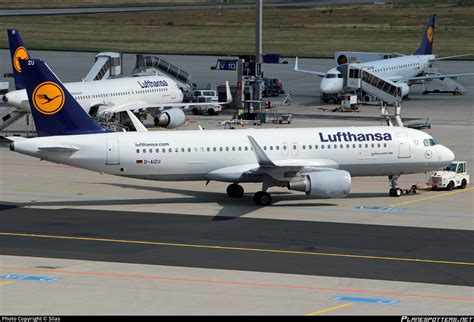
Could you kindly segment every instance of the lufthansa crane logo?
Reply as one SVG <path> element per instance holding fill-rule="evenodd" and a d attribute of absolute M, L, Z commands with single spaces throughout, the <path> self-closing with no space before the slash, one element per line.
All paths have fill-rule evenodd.
<path fill-rule="evenodd" d="M 14 54 L 14 60 L 13 58 L 14 63 L 14 67 L 17 72 L 21 73 L 20 59 L 21 60 L 28 59 L 28 53 L 26 49 L 22 46 L 21 46 L 17 48 Z"/>
<path fill-rule="evenodd" d="M 32 99 L 34 107 L 41 113 L 46 115 L 50 115 L 58 113 L 64 106 L 65 98 L 64 92 L 62 88 L 57 84 L 53 82 L 44 82 L 38 85 L 33 92 Z"/>
<path fill-rule="evenodd" d="M 430 26 L 427 31 L 427 36 L 429 43 L 432 43 L 433 39 L 433 35 L 434 33 L 433 28 L 434 27 Z"/>

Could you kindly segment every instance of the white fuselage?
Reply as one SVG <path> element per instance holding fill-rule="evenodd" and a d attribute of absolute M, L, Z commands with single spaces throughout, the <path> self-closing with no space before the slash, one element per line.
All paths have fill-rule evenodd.
<path fill-rule="evenodd" d="M 363 63 L 359 63 L 351 64 L 368 70 L 382 78 L 394 81 L 398 79 L 409 77 L 414 77 L 423 73 L 425 69 L 430 66 L 430 60 L 434 59 L 435 55 L 409 55 L 411 56 L 406 56 Z M 343 80 L 342 75 L 336 68 L 332 68 L 327 72 L 325 77 L 321 80 L 320 87 L 320 92 L 327 94 L 337 94 L 343 92 Z"/>
<path fill-rule="evenodd" d="M 427 172 L 449 164 L 454 158 L 454 154 L 447 148 L 437 143 L 429 134 L 408 128 L 378 126 L 370 127 L 280 129 L 217 130 L 205 131 L 141 132 L 117 132 L 84 135 L 41 137 L 14 142 L 14 151 L 52 161 L 91 170 L 122 176 L 155 180 L 185 181 L 192 180 L 215 180 L 233 182 L 255 181 L 254 178 L 241 177 L 243 172 L 259 166 L 248 137 L 251 135 L 272 161 L 291 165 L 306 165 L 317 168 L 316 161 L 326 160 L 323 165 L 333 164 L 335 168 L 346 170 L 353 176 L 383 176 Z"/>
<path fill-rule="evenodd" d="M 175 81 L 167 77 L 157 76 L 147 76 L 143 77 L 135 77 L 111 79 L 86 82 L 82 82 L 64 83 L 65 87 L 83 108 L 87 113 L 94 106 L 99 107 L 99 111 L 105 110 L 109 107 L 113 106 L 136 103 L 146 105 L 151 104 L 178 103 L 182 101 L 183 97 L 183 93 L 178 87 Z M 5 95 L 7 104 L 18 108 L 26 112 L 30 112 L 30 107 L 26 90 L 23 89 L 10 92 Z"/>

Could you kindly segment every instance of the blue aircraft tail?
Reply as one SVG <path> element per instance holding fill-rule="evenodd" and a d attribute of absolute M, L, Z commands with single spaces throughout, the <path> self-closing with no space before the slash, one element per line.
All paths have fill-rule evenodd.
<path fill-rule="evenodd" d="M 430 18 L 427 26 L 421 43 L 419 48 L 416 50 L 415 54 L 418 55 L 428 55 L 432 54 L 432 46 L 434 37 L 435 23 L 436 14 L 433 14 Z"/>
<path fill-rule="evenodd" d="M 25 85 L 20 64 L 20 59 L 29 59 L 30 57 L 26 47 L 25 47 L 22 39 L 18 30 L 16 29 L 8 29 L 7 32 L 8 37 L 11 56 L 13 74 L 15 83 L 16 90 L 24 89 Z"/>
<path fill-rule="evenodd" d="M 38 59 L 30 59 L 28 60 L 20 60 L 20 64 L 24 79 L 32 114 L 37 132 L 38 136 L 70 135 L 79 134 L 102 133 L 107 131 L 95 123 L 78 103 L 44 62 Z"/>

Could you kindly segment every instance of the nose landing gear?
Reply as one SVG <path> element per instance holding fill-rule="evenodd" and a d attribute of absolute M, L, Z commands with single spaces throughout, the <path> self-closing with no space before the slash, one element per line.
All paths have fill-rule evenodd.
<path fill-rule="evenodd" d="M 389 194 L 391 197 L 399 197 L 402 195 L 403 191 L 398 187 L 398 183 L 397 183 L 399 176 L 389 176 L 390 183 L 390 187 Z"/>

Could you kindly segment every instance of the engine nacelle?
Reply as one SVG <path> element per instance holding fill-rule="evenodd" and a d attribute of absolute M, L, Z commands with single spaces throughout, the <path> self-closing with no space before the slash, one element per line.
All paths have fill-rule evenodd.
<path fill-rule="evenodd" d="M 351 178 L 350 173 L 344 170 L 329 170 L 327 171 L 312 172 L 306 175 L 301 179 L 289 182 L 288 185 L 289 190 L 303 191 L 308 196 L 319 198 L 332 198 L 343 197 L 349 194 L 351 185 Z"/>
<path fill-rule="evenodd" d="M 409 93 L 409 91 L 410 89 L 408 84 L 406 83 L 399 83 L 398 86 L 400 86 L 402 91 L 402 97 L 406 97 Z"/>
<path fill-rule="evenodd" d="M 179 108 L 172 108 L 162 112 L 158 115 L 155 118 L 155 125 L 158 126 L 164 127 L 170 129 L 175 128 L 184 124 L 185 122 L 185 115 L 183 111 Z"/>

